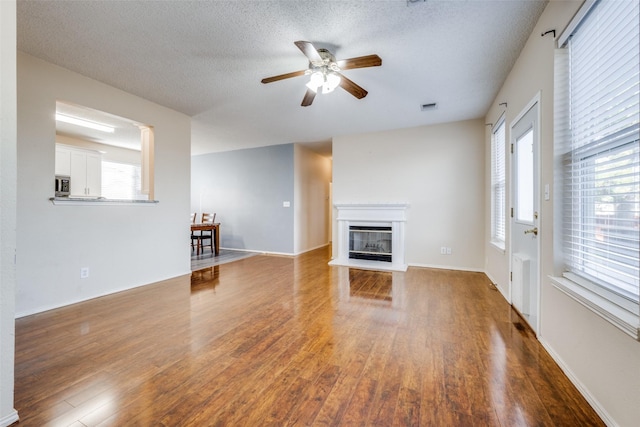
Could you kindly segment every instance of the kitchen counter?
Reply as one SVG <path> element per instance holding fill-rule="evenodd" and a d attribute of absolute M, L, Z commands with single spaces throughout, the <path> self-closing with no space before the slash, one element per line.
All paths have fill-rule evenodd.
<path fill-rule="evenodd" d="M 53 197 L 49 199 L 54 205 L 87 205 L 95 206 L 118 205 L 154 206 L 160 202 L 156 200 L 134 200 L 118 199 L 96 198 L 72 197 Z"/>

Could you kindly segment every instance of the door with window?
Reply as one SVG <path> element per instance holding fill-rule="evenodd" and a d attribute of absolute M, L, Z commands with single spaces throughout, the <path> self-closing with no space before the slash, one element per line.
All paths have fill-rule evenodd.
<path fill-rule="evenodd" d="M 539 103 L 535 101 L 517 118 L 511 128 L 512 178 L 511 254 L 511 303 L 528 323 L 537 334 L 538 328 L 539 292 L 539 238 L 540 234 L 539 201 L 539 129 L 538 125 Z"/>

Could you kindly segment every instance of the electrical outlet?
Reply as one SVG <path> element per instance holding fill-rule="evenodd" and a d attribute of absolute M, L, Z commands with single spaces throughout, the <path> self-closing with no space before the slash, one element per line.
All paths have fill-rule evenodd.
<path fill-rule="evenodd" d="M 80 277 L 81 279 L 88 278 L 89 276 L 89 267 L 84 267 L 80 269 Z"/>
<path fill-rule="evenodd" d="M 452 251 L 450 247 L 447 247 L 446 249 L 446 253 L 447 255 L 451 255 L 452 253 Z"/>

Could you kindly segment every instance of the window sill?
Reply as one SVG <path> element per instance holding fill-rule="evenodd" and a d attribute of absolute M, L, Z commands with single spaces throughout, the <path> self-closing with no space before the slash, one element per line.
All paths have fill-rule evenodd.
<path fill-rule="evenodd" d="M 564 277 L 554 277 L 550 276 L 551 283 L 559 290 L 627 334 L 631 336 L 636 340 L 640 341 L 640 317 L 637 313 L 633 313 L 623 308 L 607 299 Z"/>
<path fill-rule="evenodd" d="M 506 248 L 505 241 L 491 240 L 490 243 L 491 246 L 498 251 L 503 254 L 505 254 Z"/>
<path fill-rule="evenodd" d="M 156 200 L 125 200 L 117 199 L 95 198 L 82 198 L 60 197 L 55 197 L 48 199 L 55 205 L 73 205 L 96 206 L 126 205 L 145 206 L 152 206 L 160 203 Z"/>

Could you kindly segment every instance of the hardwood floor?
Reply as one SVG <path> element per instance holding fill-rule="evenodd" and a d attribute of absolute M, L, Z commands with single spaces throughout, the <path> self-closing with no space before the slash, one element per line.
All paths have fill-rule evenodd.
<path fill-rule="evenodd" d="M 166 281 L 21 319 L 16 321 L 16 406 L 21 420 L 19 425 L 110 426 L 281 426 L 285 425 L 458 426 L 600 426 L 602 422 L 483 274 L 440 270 L 411 268 L 405 273 L 383 273 L 328 266 L 329 250 L 325 248 L 295 258 L 258 256 L 196 272 L 190 277 Z"/>

